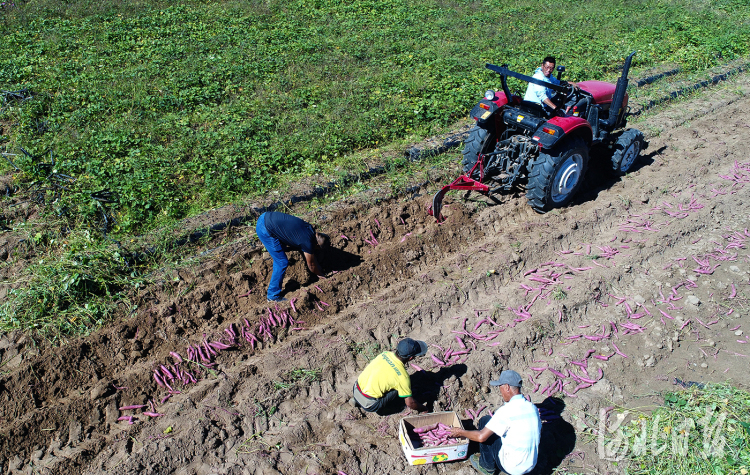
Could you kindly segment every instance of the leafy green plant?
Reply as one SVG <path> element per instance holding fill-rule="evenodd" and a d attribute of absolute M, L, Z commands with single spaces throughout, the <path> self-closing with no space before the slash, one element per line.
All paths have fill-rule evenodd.
<path fill-rule="evenodd" d="M 293 384 L 291 383 L 280 381 L 273 381 L 273 387 L 275 390 L 286 389 L 287 389 L 293 386 Z"/>
<path fill-rule="evenodd" d="M 561 288 L 560 287 L 556 287 L 553 291 L 551 295 L 552 295 L 553 299 L 558 300 L 562 300 L 566 298 L 567 297 L 567 293 Z"/>
<path fill-rule="evenodd" d="M 59 254 L 48 253 L 25 269 L 15 288 L 11 289 L 6 300 L 0 307 L 0 330 L 30 329 L 53 338 L 62 335 L 85 333 L 103 324 L 107 315 L 119 304 L 128 305 L 125 292 L 140 281 L 139 270 L 130 263 L 114 244 L 107 245 L 95 239 L 88 233 L 82 233 L 68 238 Z"/>
<path fill-rule="evenodd" d="M 320 379 L 321 370 L 317 369 L 294 368 L 294 369 L 286 371 L 281 374 L 282 377 L 282 381 L 274 381 L 274 389 L 287 389 L 301 383 L 310 383 Z"/>
<path fill-rule="evenodd" d="M 360 355 L 368 361 L 374 359 L 381 351 L 381 345 L 377 342 L 361 342 L 347 341 L 346 343 L 349 349 L 355 356 Z"/>
<path fill-rule="evenodd" d="M 633 416 L 630 421 L 619 426 L 616 431 L 606 430 L 606 449 L 617 448 L 620 460 L 627 466 L 627 473 L 637 475 L 710 473 L 715 474 L 743 473 L 750 465 L 750 393 L 727 383 L 700 385 L 683 390 L 667 393 L 664 398 L 665 404 L 649 413 L 637 411 L 626 411 Z"/>

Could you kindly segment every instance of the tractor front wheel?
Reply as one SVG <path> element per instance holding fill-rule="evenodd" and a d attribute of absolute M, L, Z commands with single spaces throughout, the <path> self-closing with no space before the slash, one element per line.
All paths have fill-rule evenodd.
<path fill-rule="evenodd" d="M 583 140 L 579 138 L 573 138 L 560 145 L 549 153 L 540 153 L 539 157 L 533 162 L 529 174 L 526 197 L 529 203 L 536 211 L 544 213 L 552 209 L 566 206 L 580 189 L 588 163 L 588 150 Z"/>
<path fill-rule="evenodd" d="M 470 129 L 469 134 L 464 143 L 463 156 L 461 164 L 464 173 L 468 174 L 476 163 L 480 154 L 490 153 L 494 151 L 497 141 L 495 135 L 488 130 L 475 125 Z M 473 178 L 478 179 L 479 174 L 476 170 Z"/>
<path fill-rule="evenodd" d="M 614 145 L 614 152 L 611 161 L 611 169 L 613 174 L 617 176 L 625 175 L 632 167 L 639 155 L 643 144 L 643 133 L 636 129 L 626 129 L 619 137 L 617 141 Z"/>

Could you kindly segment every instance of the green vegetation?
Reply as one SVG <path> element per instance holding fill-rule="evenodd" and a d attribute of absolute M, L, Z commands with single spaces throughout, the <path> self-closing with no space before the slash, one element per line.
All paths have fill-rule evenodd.
<path fill-rule="evenodd" d="M 345 165 L 351 151 L 378 146 L 409 134 L 427 134 L 431 127 L 463 117 L 485 88 L 496 85 L 496 76 L 482 67 L 485 62 L 507 62 L 519 70 L 531 72 L 543 53 L 557 54 L 573 79 L 612 77 L 625 54 L 636 49 L 639 67 L 674 61 L 689 69 L 704 68 L 747 53 L 750 43 L 749 10 L 730 0 L 685 3 L 669 1 L 609 2 L 561 2 L 555 9 L 538 0 L 511 2 L 368 0 L 354 1 L 185 2 L 148 5 L 82 1 L 63 4 L 44 0 L 4 10 L 0 51 L 0 87 L 5 90 L 30 89 L 35 98 L 5 107 L 1 119 L 9 126 L 8 150 L 22 145 L 34 155 L 52 149 L 57 157 L 56 171 L 77 179 L 63 198 L 81 219 L 90 218 L 88 193 L 108 188 L 116 193 L 119 230 L 134 231 L 251 193 L 263 193 L 290 177 L 318 171 L 327 164 Z M 16 164 L 24 171 L 15 177 L 21 182 L 35 179 L 28 163 Z"/>
<path fill-rule="evenodd" d="M 556 287 L 553 291 L 551 295 L 555 300 L 562 300 L 566 298 L 567 298 L 567 293 L 560 287 Z"/>
<path fill-rule="evenodd" d="M 380 344 L 377 342 L 356 342 L 352 340 L 344 340 L 349 350 L 354 354 L 355 358 L 361 356 L 364 361 L 368 362 L 375 358 L 382 350 Z M 399 339 L 396 335 L 395 340 Z"/>
<path fill-rule="evenodd" d="M 281 374 L 282 381 L 274 381 L 273 383 L 274 389 L 278 390 L 290 388 L 300 383 L 310 383 L 320 379 L 321 369 L 312 369 L 296 368 L 291 370 L 286 371 Z"/>
<path fill-rule="evenodd" d="M 750 11 L 743 0 L 679 1 L 559 1 L 554 9 L 540 0 L 499 1 L 437 0 L 359 0 L 348 2 L 325 0 L 100 2 L 39 0 L 0 6 L 0 91 L 24 91 L 20 96 L 2 92 L 0 151 L 5 153 L 0 172 L 10 173 L 23 191 L 34 184 L 48 204 L 43 210 L 75 235 L 68 244 L 84 243 L 98 251 L 63 249 L 64 233 L 48 232 L 51 238 L 23 284 L 0 309 L 0 327 L 78 333 L 101 323 L 137 276 L 116 247 L 101 240 L 102 228 L 124 243 L 134 234 L 170 226 L 180 219 L 226 203 L 265 194 L 305 175 L 324 174 L 334 177 L 365 167 L 363 158 L 402 140 L 417 140 L 461 119 L 485 89 L 499 87 L 498 76 L 483 68 L 484 62 L 509 63 L 514 69 L 531 73 L 544 54 L 556 54 L 569 79 L 613 79 L 626 54 L 637 49 L 633 71 L 669 63 L 696 72 L 748 54 L 750 47 Z M 83 276 L 76 267 L 88 254 L 98 269 Z"/>
<path fill-rule="evenodd" d="M 89 328 L 99 326 L 118 303 L 128 305 L 125 293 L 134 285 L 138 285 L 136 266 L 128 262 L 115 245 L 105 243 L 92 237 L 87 231 L 75 236 L 69 236 L 60 244 L 61 252 L 54 256 L 50 255 L 29 264 L 21 280 L 17 281 L 20 285 L 10 291 L 8 297 L 0 306 L 0 331 L 7 331 L 16 328 L 23 328 L 47 334 L 73 334 L 86 332 Z M 44 246 L 43 241 L 48 238 L 40 232 L 31 237 L 36 246 Z"/>
<path fill-rule="evenodd" d="M 665 395 L 665 405 L 648 414 L 638 414 L 628 423 L 619 427 L 615 437 L 609 440 L 606 446 L 609 455 L 625 455 L 622 463 L 627 467 L 627 473 L 631 475 L 682 474 L 741 474 L 750 470 L 750 393 L 727 384 L 711 384 L 702 389 L 695 387 Z"/>

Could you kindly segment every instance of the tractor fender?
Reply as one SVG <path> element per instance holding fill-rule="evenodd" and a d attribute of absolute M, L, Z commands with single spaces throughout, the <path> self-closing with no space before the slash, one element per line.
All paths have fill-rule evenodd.
<path fill-rule="evenodd" d="M 471 111 L 470 116 L 476 121 L 479 126 L 485 126 L 494 117 L 496 112 L 501 109 L 509 102 L 504 92 L 500 91 L 495 93 L 495 97 L 491 100 L 484 98 L 477 103 Z"/>
<path fill-rule="evenodd" d="M 590 125 L 586 120 L 579 117 L 571 116 L 556 116 L 539 126 L 533 135 L 533 139 L 539 143 L 542 149 L 552 149 L 562 138 L 572 136 L 581 137 L 585 142 L 587 146 L 590 146 L 593 138 L 592 130 Z"/>

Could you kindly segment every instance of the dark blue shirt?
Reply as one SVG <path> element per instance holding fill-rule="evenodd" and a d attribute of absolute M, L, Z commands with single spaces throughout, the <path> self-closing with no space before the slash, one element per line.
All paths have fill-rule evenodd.
<path fill-rule="evenodd" d="M 298 217 L 279 212 L 266 212 L 264 221 L 267 232 L 272 236 L 277 238 L 284 245 L 296 250 L 300 250 L 309 254 L 313 254 L 316 242 L 315 232 L 313 226 Z"/>

